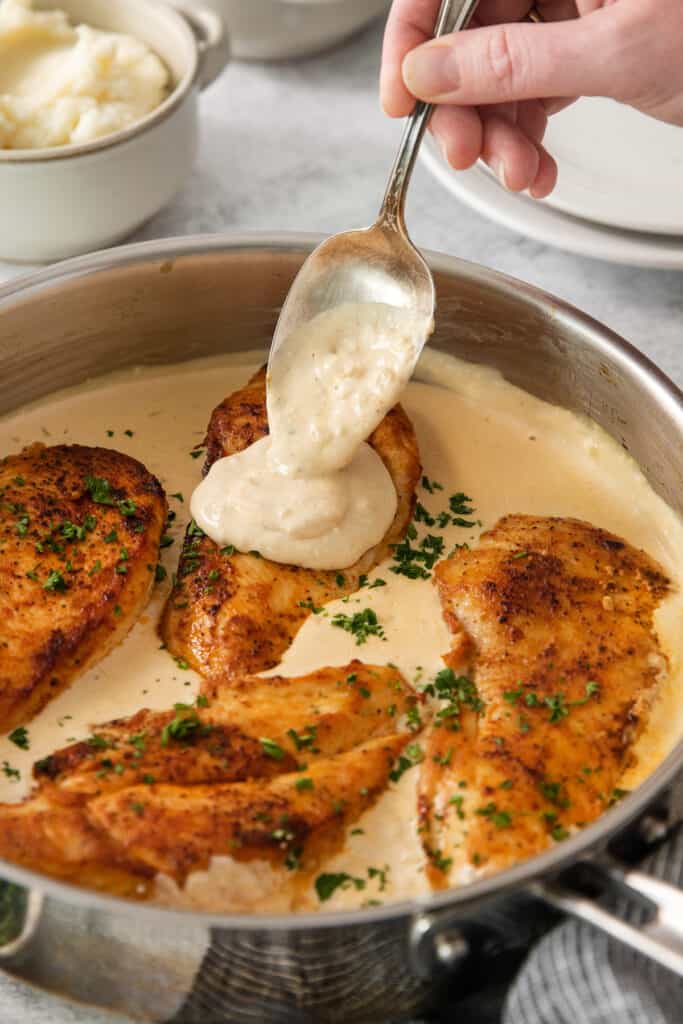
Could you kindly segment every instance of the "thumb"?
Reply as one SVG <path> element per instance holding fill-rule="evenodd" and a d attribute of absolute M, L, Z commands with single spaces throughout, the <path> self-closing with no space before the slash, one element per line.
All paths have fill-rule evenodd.
<path fill-rule="evenodd" d="M 432 102 L 469 105 L 489 104 L 528 99 L 585 95 L 613 95 L 620 71 L 616 62 L 618 33 L 613 30 L 615 7 L 610 7 L 571 21 L 537 24 L 512 24 L 483 27 L 445 36 L 421 45 L 406 55 L 402 67 L 404 83 L 416 98 Z"/>

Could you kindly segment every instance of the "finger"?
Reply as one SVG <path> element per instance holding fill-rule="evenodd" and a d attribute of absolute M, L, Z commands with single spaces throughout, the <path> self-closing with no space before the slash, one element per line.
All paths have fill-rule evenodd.
<path fill-rule="evenodd" d="M 518 127 L 498 115 L 490 115 L 482 110 L 483 135 L 482 158 L 494 172 L 507 190 L 515 192 L 526 190 L 535 180 L 539 169 L 540 157 L 537 147 Z"/>
<path fill-rule="evenodd" d="M 560 112 L 575 102 L 576 102 L 576 97 L 568 98 L 555 97 L 541 100 L 545 108 L 547 115 L 550 116 Z"/>
<path fill-rule="evenodd" d="M 430 129 L 437 140 L 448 164 L 457 170 L 464 170 L 472 166 L 478 159 L 482 151 L 483 141 L 483 129 L 480 115 L 475 108 L 465 107 L 439 106 L 435 109 L 430 122 Z"/>
<path fill-rule="evenodd" d="M 619 33 L 612 30 L 616 7 L 611 7 L 574 21 L 549 24 L 500 25 L 447 36 L 425 43 L 406 55 L 403 62 L 404 83 L 415 96 L 432 102 L 476 105 L 542 97 L 585 95 L 612 95 L 615 88 L 614 64 L 611 58 L 617 49 Z"/>
<path fill-rule="evenodd" d="M 539 100 L 529 100 L 517 104 L 517 118 L 516 122 L 520 129 L 535 143 L 541 143 L 547 127 L 548 117 L 544 104 Z"/>
<path fill-rule="evenodd" d="M 539 157 L 539 164 L 536 176 L 529 188 L 529 193 L 533 198 L 538 199 L 546 198 L 553 190 L 557 182 L 558 172 L 558 168 L 556 163 L 552 156 L 546 151 L 544 147 L 539 145 L 538 147 Z"/>
<path fill-rule="evenodd" d="M 383 109 L 389 116 L 396 117 L 408 116 L 414 106 L 415 98 L 408 90 L 403 80 L 401 67 L 405 55 L 414 48 L 432 37 L 439 6 L 439 0 L 395 0 L 389 14 L 384 36 L 380 77 L 380 98 Z"/>

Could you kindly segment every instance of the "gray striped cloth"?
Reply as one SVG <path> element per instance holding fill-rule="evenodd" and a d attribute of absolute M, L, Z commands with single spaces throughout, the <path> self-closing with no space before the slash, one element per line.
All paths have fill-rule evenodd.
<path fill-rule="evenodd" d="M 503 1016 L 504 1024 L 683 1024 L 683 980 L 586 924 L 568 920 L 550 933 L 531 952 L 509 993 Z M 643 870 L 683 888 L 683 827 L 676 835 L 643 863 Z M 618 914 L 637 926 L 642 910 L 621 899 L 613 906 Z"/>

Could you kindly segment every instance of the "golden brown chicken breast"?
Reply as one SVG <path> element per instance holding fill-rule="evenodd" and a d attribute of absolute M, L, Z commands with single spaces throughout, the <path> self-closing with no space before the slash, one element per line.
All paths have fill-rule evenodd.
<path fill-rule="evenodd" d="M 361 576 L 368 573 L 387 553 L 390 545 L 402 539 L 412 516 L 415 489 L 421 474 L 418 446 L 410 421 L 399 405 L 390 411 L 368 440 L 390 472 L 399 499 L 395 518 L 383 541 L 364 555 L 355 565 L 340 572 L 317 571 L 279 564 L 261 558 L 257 552 L 239 553 L 230 548 L 220 549 L 193 524 L 188 529 L 180 559 L 176 584 L 166 604 L 161 626 L 162 637 L 171 651 L 207 677 L 224 678 L 261 671 L 276 665 L 313 608 L 357 590 Z M 247 385 L 227 398 L 212 414 L 206 440 L 207 452 L 206 471 L 216 459 L 239 452 L 267 434 L 265 371 L 261 370 Z"/>
<path fill-rule="evenodd" d="M 0 730 L 5 732 L 30 719 L 82 671 L 110 651 L 129 630 L 147 601 L 153 581 L 166 506 L 164 493 L 157 479 L 133 458 L 110 450 L 72 445 L 46 446 L 35 444 L 0 461 Z"/>
<path fill-rule="evenodd" d="M 20 805 L 0 805 L 0 857 L 64 878 L 109 891 L 139 897 L 149 895 L 149 882 L 158 867 L 182 881 L 188 872 L 207 864 L 212 855 L 260 856 L 299 867 L 304 849 L 311 870 L 342 836 L 345 826 L 374 801 L 388 781 L 389 771 L 410 734 L 399 734 L 403 715 L 416 704 L 417 697 L 397 670 L 353 662 L 340 668 L 326 668 L 297 679 L 242 677 L 215 703 L 200 697 L 196 706 L 178 705 L 170 712 L 139 711 L 136 715 L 97 727 L 90 739 L 59 750 L 33 766 L 39 790 Z M 179 831 L 177 818 L 185 816 L 185 827 Z M 137 820 L 143 818 L 144 841 Z M 293 819 L 285 830 L 282 820 Z M 126 822 L 132 813 L 135 825 Z"/>
<path fill-rule="evenodd" d="M 484 534 L 477 549 L 459 551 L 436 567 L 435 577 L 447 623 L 454 634 L 454 666 L 469 658 L 475 682 L 451 722 L 446 715 L 432 733 L 420 795 L 425 845 L 440 876 L 467 865 L 499 869 L 537 852 L 599 816 L 619 794 L 618 783 L 645 722 L 667 664 L 653 628 L 653 614 L 670 587 L 659 564 L 614 535 L 579 520 L 510 515 Z"/>
<path fill-rule="evenodd" d="M 229 854 L 238 859 L 264 858 L 289 867 L 312 870 L 337 847 L 347 826 L 372 805 L 385 788 L 395 761 L 411 736 L 407 733 L 378 738 L 344 753 L 315 762 L 299 772 L 280 775 L 272 779 L 211 786 L 203 785 L 180 787 L 168 785 L 140 786 L 98 797 L 86 805 L 87 820 L 116 841 L 127 857 L 181 881 L 192 871 L 206 867 L 214 854 Z"/>
<path fill-rule="evenodd" d="M 65 793 L 85 799 L 138 784 L 168 783 L 184 785 L 266 778 L 350 749 L 370 739 L 395 732 L 400 719 L 417 701 L 417 696 L 397 670 L 353 661 L 345 666 L 321 669 L 302 677 L 240 677 L 218 702 L 200 696 L 196 705 L 177 704 L 172 711 L 144 710 L 98 727 L 90 739 L 72 744 L 35 763 L 34 776 L 38 782 L 51 781 Z"/>

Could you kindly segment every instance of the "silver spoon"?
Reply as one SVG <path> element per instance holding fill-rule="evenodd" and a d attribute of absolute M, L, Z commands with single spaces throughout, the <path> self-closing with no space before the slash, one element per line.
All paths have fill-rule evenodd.
<path fill-rule="evenodd" d="M 279 316 L 270 351 L 269 370 L 273 370 L 273 359 L 289 335 L 320 313 L 345 303 L 379 303 L 411 309 L 431 324 L 435 303 L 435 289 L 431 272 L 407 233 L 404 216 L 405 197 L 418 152 L 433 106 L 419 100 L 407 121 L 377 220 L 371 227 L 334 235 L 317 247 L 304 263 L 292 285 Z M 466 28 L 480 0 L 443 0 L 435 26 L 434 37 Z"/>

